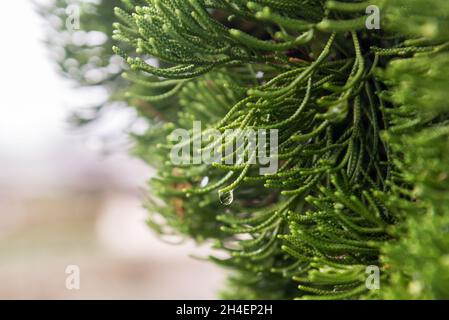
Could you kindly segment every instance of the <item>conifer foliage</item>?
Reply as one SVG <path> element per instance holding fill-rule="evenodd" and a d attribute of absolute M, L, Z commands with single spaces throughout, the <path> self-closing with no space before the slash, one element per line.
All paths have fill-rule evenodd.
<path fill-rule="evenodd" d="M 135 0 L 105 1 L 95 4 L 99 17 L 108 17 L 114 9 L 114 22 L 100 18 L 93 27 L 106 33 L 115 42 L 113 52 L 124 59 L 123 79 L 109 78 L 123 94 L 111 96 L 136 108 L 151 125 L 147 133 L 135 137 L 137 155 L 159 170 L 158 176 L 150 181 L 151 189 L 146 206 L 150 214 L 149 225 L 160 234 L 180 234 L 200 241 L 213 240 L 214 247 L 225 254 L 209 259 L 234 271 L 222 295 L 227 298 L 304 299 L 382 298 L 387 299 L 449 299 L 449 102 L 449 3 L 445 0 L 385 0 L 359 1 L 309 0 Z M 169 137 L 176 128 L 192 130 L 193 121 L 201 121 L 203 131 L 217 129 L 224 135 L 227 128 L 279 129 L 279 170 L 273 175 L 259 175 L 259 166 L 248 161 L 233 165 L 224 163 L 176 165 L 168 158 L 174 143 Z M 368 265 L 380 268 L 380 290 L 370 290 L 366 284 Z M 366 8 L 373 5 L 380 9 L 380 29 L 368 30 Z M 77 50 L 64 57 L 84 61 Z M 107 41 L 101 60 L 110 61 Z"/>

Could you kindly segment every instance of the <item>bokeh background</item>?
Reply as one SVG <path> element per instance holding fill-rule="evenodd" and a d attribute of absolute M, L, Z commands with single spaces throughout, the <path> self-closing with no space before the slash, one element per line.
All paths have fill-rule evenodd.
<path fill-rule="evenodd" d="M 199 258 L 208 256 L 208 250 L 188 242 L 176 245 L 161 241 L 145 225 L 146 211 L 141 207 L 148 191 L 146 182 L 154 172 L 140 161 L 127 155 L 131 144 L 127 137 L 127 131 L 145 129 L 131 109 L 112 108 L 95 124 L 83 129 L 74 129 L 67 121 L 73 111 L 97 99 L 102 101 L 105 93 L 97 90 L 80 89 L 58 75 L 51 56 L 43 42 L 45 38 L 45 23 L 35 10 L 32 0 L 3 1 L 0 13 L 0 143 L 0 299 L 215 299 L 224 277 L 223 271 Z M 80 290 L 67 290 L 65 269 L 69 265 L 78 265 L 81 272 Z"/>

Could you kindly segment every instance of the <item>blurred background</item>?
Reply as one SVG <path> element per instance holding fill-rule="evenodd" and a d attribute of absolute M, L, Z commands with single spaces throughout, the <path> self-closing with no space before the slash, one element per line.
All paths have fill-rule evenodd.
<path fill-rule="evenodd" d="M 95 124 L 84 129 L 74 129 L 67 121 L 73 111 L 96 100 L 101 101 L 106 93 L 99 90 L 73 88 L 72 84 L 58 75 L 49 51 L 43 42 L 46 36 L 45 23 L 37 13 L 31 0 L 4 1 L 0 13 L 0 32 L 2 43 L 0 57 L 0 299 L 214 299 L 223 281 L 223 272 L 211 264 L 189 256 L 206 257 L 209 252 L 190 243 L 179 245 L 167 244 L 156 237 L 145 224 L 146 213 L 142 206 L 147 191 L 146 182 L 154 172 L 138 160 L 127 155 L 131 144 L 127 137 L 129 130 L 145 130 L 145 124 L 139 122 L 135 113 L 129 108 L 113 107 Z M 66 289 L 66 269 L 70 264 L 80 268 L 80 290 Z"/>

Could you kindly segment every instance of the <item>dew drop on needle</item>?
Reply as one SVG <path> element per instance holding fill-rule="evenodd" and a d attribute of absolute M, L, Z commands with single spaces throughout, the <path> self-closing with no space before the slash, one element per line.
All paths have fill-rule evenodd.
<path fill-rule="evenodd" d="M 219 191 L 219 197 L 220 203 L 226 206 L 227 206 L 231 205 L 234 199 L 233 189 L 232 191 L 224 192 Z"/>

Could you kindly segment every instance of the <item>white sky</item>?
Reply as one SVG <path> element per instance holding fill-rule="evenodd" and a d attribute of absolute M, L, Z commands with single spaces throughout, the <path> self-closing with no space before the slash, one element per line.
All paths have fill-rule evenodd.
<path fill-rule="evenodd" d="M 133 177 L 132 172 L 142 180 L 141 164 L 136 170 L 136 160 L 131 160 L 126 154 L 126 137 L 124 130 L 135 115 L 131 108 L 112 110 L 92 131 L 77 131 L 70 127 L 67 121 L 70 114 L 70 107 L 79 106 L 89 106 L 94 101 L 102 100 L 101 92 L 73 89 L 71 83 L 58 74 L 43 41 L 45 37 L 45 23 L 35 11 L 31 0 L 3 1 L 0 15 L 0 184 L 13 184 L 23 188 L 29 184 L 33 190 L 32 181 L 43 183 L 48 180 L 65 181 L 82 176 L 83 167 L 91 167 L 114 172 L 107 167 L 106 163 L 113 167 L 120 167 L 123 172 L 130 167 L 129 178 Z M 121 158 L 101 157 L 100 150 L 104 144 Z"/>
<path fill-rule="evenodd" d="M 40 148 L 64 134 L 65 121 L 68 111 L 65 107 L 71 95 L 67 82 L 61 81 L 49 59 L 42 43 L 44 36 L 43 23 L 33 10 L 32 2 L 28 0 L 16 0 L 14 1 L 4 1 L 0 15 L 0 27 L 2 47 L 0 53 L 0 155 L 5 152 L 28 152 L 33 149 Z"/>
<path fill-rule="evenodd" d="M 93 102 L 102 100 L 102 92 L 87 90 L 80 91 L 72 88 L 72 84 L 57 74 L 55 65 L 50 59 L 50 54 L 43 43 L 45 36 L 45 23 L 34 11 L 33 5 L 31 0 L 4 1 L 0 13 L 0 39 L 2 44 L 0 51 L 0 157 L 6 153 L 10 155 L 28 154 L 49 147 L 58 142 L 73 138 L 73 132 L 70 132 L 67 119 L 70 114 L 69 106 L 90 106 Z M 130 110 L 110 112 L 99 130 L 101 135 L 107 132 L 120 133 L 135 114 Z"/>

